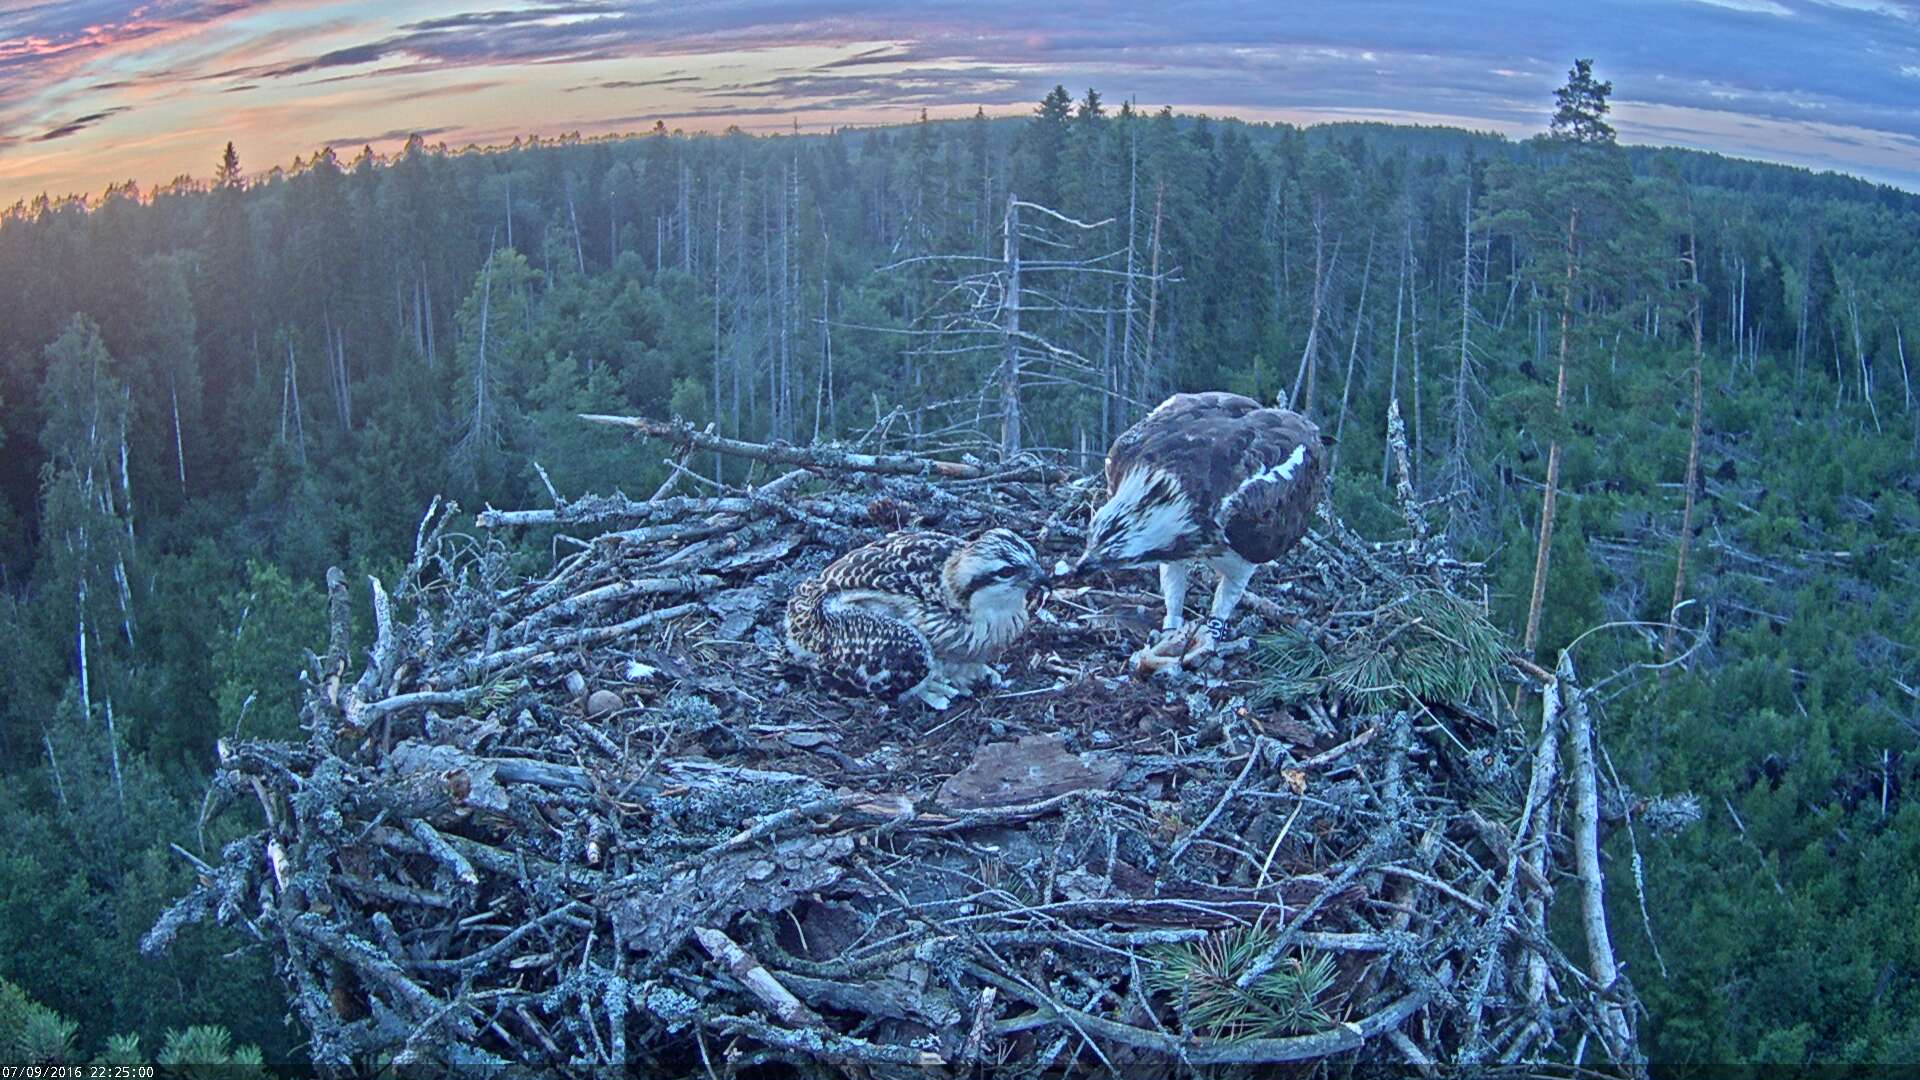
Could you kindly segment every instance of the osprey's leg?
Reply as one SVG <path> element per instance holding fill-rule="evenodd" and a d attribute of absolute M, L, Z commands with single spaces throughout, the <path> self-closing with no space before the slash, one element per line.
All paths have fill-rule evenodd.
<path fill-rule="evenodd" d="M 1219 576 L 1210 612 L 1209 624 L 1216 634 L 1224 633 L 1226 621 L 1243 596 L 1257 565 L 1229 552 L 1213 564 Z"/>
<path fill-rule="evenodd" d="M 1186 560 L 1162 562 L 1159 569 L 1161 592 L 1165 605 L 1165 613 L 1162 625 L 1162 630 L 1177 630 L 1183 625 L 1185 597 L 1188 589 L 1191 566 Z"/>
<path fill-rule="evenodd" d="M 1144 674 L 1149 674 L 1177 664 L 1186 649 L 1186 636 L 1179 632 L 1184 628 L 1184 606 L 1191 573 L 1191 563 L 1185 560 L 1162 562 L 1159 569 L 1161 592 L 1165 607 L 1161 630 L 1152 637 L 1148 644 L 1135 652 L 1130 659 L 1130 668 Z"/>
<path fill-rule="evenodd" d="M 1209 656 L 1227 632 L 1227 621 L 1242 597 L 1257 566 L 1230 552 L 1212 563 L 1218 574 L 1218 580 L 1207 624 L 1192 635 L 1192 644 L 1181 658 L 1182 662 L 1190 665 Z"/>

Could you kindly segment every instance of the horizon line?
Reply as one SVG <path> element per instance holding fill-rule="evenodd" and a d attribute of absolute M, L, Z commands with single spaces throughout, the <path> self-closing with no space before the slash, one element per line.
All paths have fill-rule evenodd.
<path fill-rule="evenodd" d="M 389 167 L 399 161 L 399 153 L 374 150 L 376 144 L 404 146 L 419 137 L 431 153 L 444 156 L 507 153 L 544 146 L 619 142 L 666 136 L 718 138 L 736 134 L 758 139 L 827 138 L 849 131 L 881 131 L 928 123 L 961 123 L 983 118 L 993 122 L 1032 118 L 1031 107 L 993 113 L 978 103 L 974 114 L 931 117 L 923 106 L 920 118 L 880 123 L 824 123 L 805 131 L 797 114 L 776 122 L 731 123 L 719 128 L 664 127 L 669 119 L 687 119 L 698 114 L 662 114 L 651 128 L 584 134 L 578 129 L 516 133 L 510 142 L 469 142 L 456 146 L 445 140 L 426 142 L 433 129 L 384 133 L 378 137 L 325 142 L 288 162 L 276 162 L 264 170 L 243 172 L 242 189 L 252 189 L 288 175 L 301 175 L 323 154 L 332 151 L 342 171 L 371 152 L 375 167 Z M 186 190 L 209 193 L 215 182 L 213 177 L 183 172 L 167 180 L 142 183 L 137 177 L 111 181 L 97 191 L 69 191 L 56 196 L 49 190 L 21 196 L 0 209 L 0 221 L 20 220 L 29 209 L 78 206 L 89 212 L 113 200 L 127 198 L 126 188 L 133 187 L 137 204 L 150 205 L 158 196 Z M 1164 110 L 1181 119 L 1243 124 L 1254 127 L 1288 127 L 1302 132 L 1342 126 L 1370 126 L 1438 131 L 1495 139 L 1511 145 L 1523 145 L 1545 134 L 1545 129 L 1520 138 L 1494 127 L 1474 128 L 1453 124 L 1355 117 L 1317 120 L 1305 123 L 1196 110 L 1185 113 L 1170 105 L 1144 110 L 1129 100 L 1136 116 L 1149 118 Z M 1920 198 L 1920 189 L 1857 172 L 1741 155 L 1674 142 L 1621 142 L 1614 144 L 1622 149 L 1677 150 L 1822 177 L 1831 176 Z M 351 160 L 337 152 L 358 147 Z M 225 140 L 220 146 L 237 145 L 235 140 Z"/>

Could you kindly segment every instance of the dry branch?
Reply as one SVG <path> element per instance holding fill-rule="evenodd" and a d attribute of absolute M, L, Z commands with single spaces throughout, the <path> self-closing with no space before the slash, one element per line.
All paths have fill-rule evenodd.
<path fill-rule="evenodd" d="M 581 419 L 596 423 L 625 427 L 641 434 L 670 442 L 676 447 L 718 452 L 759 461 L 838 471 L 870 472 L 917 476 L 933 475 L 956 479 L 976 478 L 986 473 L 979 466 L 963 463 L 939 461 L 908 454 L 880 455 L 861 453 L 830 446 L 806 448 L 757 444 L 710 434 L 682 421 L 664 422 L 649 418 L 582 414 Z"/>

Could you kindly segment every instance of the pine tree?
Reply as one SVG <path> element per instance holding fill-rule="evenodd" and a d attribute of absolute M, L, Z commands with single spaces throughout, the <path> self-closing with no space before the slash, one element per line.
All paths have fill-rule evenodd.
<path fill-rule="evenodd" d="M 1591 59 L 1576 59 L 1569 73 L 1567 84 L 1555 91 L 1557 108 L 1550 125 L 1552 137 L 1583 145 L 1612 145 L 1615 141 L 1615 130 L 1603 120 L 1610 108 L 1607 100 L 1613 89 L 1611 81 L 1596 81 L 1593 75 Z"/>

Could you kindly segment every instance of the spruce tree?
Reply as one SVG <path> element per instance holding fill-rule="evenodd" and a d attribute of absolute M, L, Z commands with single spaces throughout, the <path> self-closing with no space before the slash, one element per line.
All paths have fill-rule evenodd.
<path fill-rule="evenodd" d="M 226 145 L 215 173 L 215 186 L 221 188 L 238 188 L 242 182 L 242 173 L 238 155 L 233 143 L 229 141 Z"/>

